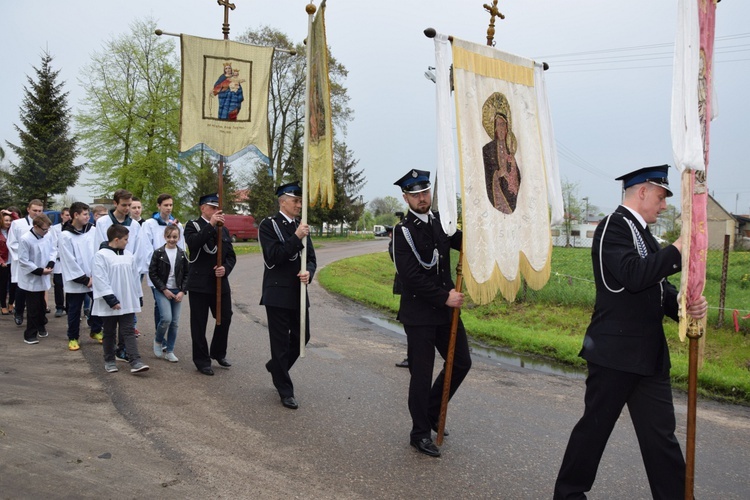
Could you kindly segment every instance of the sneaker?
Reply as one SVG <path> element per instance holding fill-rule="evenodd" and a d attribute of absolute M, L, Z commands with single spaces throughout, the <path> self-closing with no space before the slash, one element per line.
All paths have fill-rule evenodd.
<path fill-rule="evenodd" d="M 142 361 L 138 360 L 131 364 L 131 373 L 135 373 L 147 371 L 149 370 L 149 366 L 144 364 Z"/>
<path fill-rule="evenodd" d="M 21 326 L 23 323 L 23 316 L 21 315 L 14 314 L 14 321 L 17 326 Z"/>
<path fill-rule="evenodd" d="M 71 351 L 76 351 L 80 349 L 80 347 L 77 339 L 70 339 L 68 345 L 68 349 Z"/>
<path fill-rule="evenodd" d="M 119 372 L 115 362 L 113 361 L 108 361 L 110 362 L 105 361 L 105 366 L 104 364 L 105 370 L 109 373 Z"/>
<path fill-rule="evenodd" d="M 34 338 L 30 339 L 24 338 L 24 342 L 29 345 L 38 344 L 39 342 L 37 338 Z"/>
<path fill-rule="evenodd" d="M 141 332 L 136 328 L 134 330 L 134 334 L 136 338 L 140 337 L 141 336 Z"/>
<path fill-rule="evenodd" d="M 95 332 L 91 331 L 90 334 L 90 338 L 99 342 L 100 343 L 104 342 L 103 341 L 103 333 L 101 332 Z"/>
<path fill-rule="evenodd" d="M 91 311 L 90 308 L 84 308 L 83 312 L 84 316 L 87 320 L 89 319 L 91 315 Z"/>
<path fill-rule="evenodd" d="M 38 331 L 38 337 L 40 338 L 44 338 L 48 337 L 48 331 L 44 330 L 42 330 Z"/>
<path fill-rule="evenodd" d="M 127 354 L 124 349 L 122 350 L 117 350 L 115 354 L 115 357 L 117 361 L 129 362 L 129 358 Z"/>
<path fill-rule="evenodd" d="M 167 349 L 167 345 L 166 344 L 162 344 L 162 352 L 166 353 Z"/>
<path fill-rule="evenodd" d="M 61 317 L 66 314 L 63 308 L 57 308 L 55 313 L 55 317 Z"/>
<path fill-rule="evenodd" d="M 178 362 L 178 358 L 176 356 L 173 352 L 167 352 L 164 357 L 164 359 L 170 362 Z"/>
<path fill-rule="evenodd" d="M 154 341 L 153 348 L 154 355 L 158 358 L 161 358 L 163 355 L 162 347 L 162 343 L 159 341 Z"/>

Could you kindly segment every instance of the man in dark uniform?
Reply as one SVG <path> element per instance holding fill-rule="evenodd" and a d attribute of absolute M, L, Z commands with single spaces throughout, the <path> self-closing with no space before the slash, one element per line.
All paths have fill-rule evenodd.
<path fill-rule="evenodd" d="M 447 356 L 452 310 L 462 305 L 465 296 L 456 289 L 451 277 L 450 248 L 460 249 L 462 234 L 458 231 L 450 237 L 441 228 L 438 214 L 430 211 L 431 199 L 429 171 L 412 170 L 393 184 L 400 187 L 410 210 L 395 229 L 393 239 L 394 261 L 402 286 L 398 319 L 403 323 L 407 338 L 407 358 L 411 376 L 408 403 L 413 425 L 410 435 L 410 444 L 423 454 L 434 457 L 440 456 L 440 451 L 433 442 L 430 431 L 437 429 L 443 389 L 444 369 L 432 384 L 432 379 L 436 348 L 444 360 Z M 466 334 L 462 323 L 459 319 L 450 392 L 451 398 L 470 369 L 471 361 Z"/>
<path fill-rule="evenodd" d="M 260 304 L 266 307 L 271 353 L 271 358 L 266 364 L 266 369 L 271 373 L 273 382 L 280 396 L 283 406 L 292 409 L 298 409 L 298 404 L 294 395 L 294 388 L 289 373 L 300 354 L 300 303 L 301 283 L 306 285 L 310 283 L 316 270 L 316 259 L 308 225 L 300 223 L 298 217 L 302 209 L 301 188 L 297 181 L 277 187 L 276 193 L 279 203 L 279 212 L 273 216 L 264 219 L 259 226 L 259 242 L 262 248 L 265 267 Z M 305 328 L 305 345 L 309 340 L 309 298 L 306 298 L 307 308 Z M 303 239 L 306 239 L 307 259 L 305 270 L 301 270 L 301 258 L 303 247 Z"/>
<path fill-rule="evenodd" d="M 617 178 L 623 182 L 624 195 L 622 205 L 599 223 L 594 236 L 592 256 L 596 288 L 595 307 L 580 354 L 588 363 L 584 414 L 572 431 L 555 486 L 554 499 L 585 499 L 594 482 L 599 463 L 609 437 L 623 408 L 627 404 L 640 447 L 652 494 L 655 499 L 684 499 L 685 462 L 674 432 L 676 426 L 669 373 L 670 363 L 668 348 L 662 325 L 664 315 L 678 320 L 677 290 L 665 279 L 681 269 L 681 239 L 662 249 L 650 233 L 647 224 L 655 223 L 660 212 L 666 209 L 666 198 L 672 195 L 668 183 L 667 165 L 639 169 Z M 708 307 L 704 297 L 698 303 L 688 304 L 687 313 L 694 318 L 703 318 Z"/>
<path fill-rule="evenodd" d="M 229 232 L 223 227 L 224 215 L 220 207 L 217 193 L 200 197 L 200 217 L 185 224 L 184 236 L 189 252 L 189 262 L 188 295 L 190 307 L 190 320 L 193 360 L 199 372 L 205 375 L 214 375 L 211 365 L 211 359 L 215 359 L 219 365 L 229 368 L 231 364 L 226 358 L 228 336 L 232 315 L 231 293 L 228 277 L 236 263 L 236 259 Z M 209 349 L 205 334 L 209 310 L 215 319 L 216 308 L 217 278 L 221 278 L 221 325 L 215 325 L 213 335 Z M 222 252 L 221 265 L 217 267 L 217 239 L 220 232 L 222 240 Z"/>

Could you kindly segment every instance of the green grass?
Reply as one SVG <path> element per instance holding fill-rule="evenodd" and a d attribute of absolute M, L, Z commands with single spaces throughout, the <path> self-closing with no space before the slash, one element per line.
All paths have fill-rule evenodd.
<path fill-rule="evenodd" d="M 577 356 L 590 318 L 595 294 L 589 249 L 570 249 L 554 247 L 552 261 L 552 278 L 541 291 L 521 290 L 515 302 L 509 303 L 499 298 L 490 304 L 479 306 L 468 300 L 461 315 L 469 335 L 488 344 L 505 347 L 519 352 L 537 355 L 573 366 L 584 368 L 586 363 Z M 703 367 L 699 372 L 699 392 L 706 397 L 735 403 L 750 404 L 750 338 L 746 331 L 735 333 L 729 313 L 722 328 L 716 326 L 717 311 L 713 308 L 710 312 Z M 399 297 L 392 294 L 394 267 L 386 251 L 342 260 L 327 266 L 319 274 L 320 283 L 329 290 L 395 315 L 398 309 Z M 682 389 L 687 388 L 688 344 L 679 342 L 676 323 L 667 318 L 665 329 L 671 352 L 673 381 L 675 386 Z M 750 253 L 734 252 L 730 257 L 730 281 L 727 286 L 727 307 L 750 306 L 750 289 L 741 287 L 738 269 L 750 269 Z M 721 256 L 708 251 L 706 296 L 712 306 L 718 303 Z M 679 286 L 679 274 L 669 280 Z M 456 262 L 457 253 L 453 253 L 451 261 Z"/>

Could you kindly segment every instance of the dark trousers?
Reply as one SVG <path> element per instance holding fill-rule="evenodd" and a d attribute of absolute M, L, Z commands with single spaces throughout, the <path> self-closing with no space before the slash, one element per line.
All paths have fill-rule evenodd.
<path fill-rule="evenodd" d="M 271 352 L 271 359 L 266 365 L 267 370 L 271 373 L 273 382 L 281 398 L 294 397 L 294 387 L 289 372 L 300 355 L 300 312 L 297 310 L 266 306 Z M 305 345 L 309 342 L 310 337 L 309 322 L 309 308 L 306 315 L 305 336 Z"/>
<path fill-rule="evenodd" d="M 422 326 L 404 325 L 407 338 L 407 355 L 411 377 L 409 387 L 408 405 L 413 425 L 410 436 L 412 441 L 430 437 L 432 428 L 437 427 L 443 391 L 445 364 L 433 384 L 432 380 L 436 348 L 444 360 L 447 356 L 450 332 L 450 323 L 438 326 L 430 325 Z M 471 368 L 471 360 L 465 328 L 459 319 L 457 331 L 449 399 L 453 396 Z"/>
<path fill-rule="evenodd" d="M 625 405 L 627 404 L 639 444 L 651 490 L 654 499 L 684 499 L 685 462 L 678 442 L 674 434 L 676 426 L 669 373 L 645 376 L 620 371 L 588 363 L 589 373 L 586 382 L 585 407 L 584 414 L 572 431 L 555 486 L 554 499 L 586 499 L 584 493 L 592 488 L 600 461 L 609 437 Z"/>
<path fill-rule="evenodd" d="M 55 305 L 56 309 L 65 309 L 65 295 L 62 274 L 53 274 L 54 295 L 55 301 Z"/>
<path fill-rule="evenodd" d="M 190 323 L 192 343 L 192 351 L 194 364 L 199 369 L 211 366 L 211 359 L 221 359 L 226 357 L 229 328 L 231 324 L 232 313 L 231 292 L 222 293 L 221 300 L 221 325 L 215 325 L 211 341 L 210 348 L 206 338 L 206 329 L 209 310 L 214 318 L 216 317 L 216 295 L 212 293 L 203 293 L 191 291 L 188 293 L 190 308 Z"/>
<path fill-rule="evenodd" d="M 101 316 L 103 325 L 103 346 L 104 362 L 115 362 L 115 349 L 116 339 L 119 330 L 119 337 L 122 338 L 128 355 L 128 359 L 131 365 L 140 360 L 140 357 L 134 332 L 135 313 L 113 316 Z"/>
<path fill-rule="evenodd" d="M 8 298 L 10 279 L 10 269 L 9 264 L 5 266 L 0 266 L 0 307 L 7 308 L 9 303 Z M 12 303 L 12 300 L 9 302 Z"/>
<path fill-rule="evenodd" d="M 87 296 L 92 296 L 91 292 L 85 293 L 66 293 L 67 313 L 67 324 L 68 322 L 67 335 L 69 340 L 78 340 L 80 335 L 80 328 L 82 307 Z M 101 317 L 97 319 L 101 322 Z"/>
<path fill-rule="evenodd" d="M 14 313 L 16 316 L 23 317 L 25 309 L 26 303 L 26 291 L 17 286 L 16 285 L 15 296 L 14 309 Z"/>
<path fill-rule="evenodd" d="M 46 292 L 42 291 L 24 291 L 26 305 L 28 306 L 26 328 L 24 332 L 24 338 L 27 340 L 32 340 L 37 338 L 37 332 L 45 330 L 45 326 L 47 322 L 46 314 L 45 297 Z"/>

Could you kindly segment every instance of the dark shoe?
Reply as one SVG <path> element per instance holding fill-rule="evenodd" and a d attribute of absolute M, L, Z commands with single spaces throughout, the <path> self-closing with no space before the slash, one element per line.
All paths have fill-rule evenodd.
<path fill-rule="evenodd" d="M 44 338 L 48 337 L 48 330 L 47 332 L 45 328 L 44 330 L 39 330 L 38 333 L 38 337 L 40 338 Z"/>
<path fill-rule="evenodd" d="M 199 372 L 205 375 L 212 376 L 214 375 L 214 372 L 211 367 L 204 367 L 198 369 Z"/>
<path fill-rule="evenodd" d="M 55 317 L 61 317 L 65 315 L 65 310 L 62 308 L 57 308 L 55 313 Z"/>
<path fill-rule="evenodd" d="M 266 370 L 270 373 L 271 373 L 271 366 L 272 360 L 269 360 L 265 365 Z"/>
<path fill-rule="evenodd" d="M 449 435 L 449 433 L 447 429 L 444 429 L 443 433 L 443 437 L 448 437 Z M 436 434 L 438 431 L 437 425 L 436 425 L 432 427 L 432 429 Z"/>
<path fill-rule="evenodd" d="M 415 447 L 419 452 L 432 457 L 440 457 L 441 453 L 439 449 L 436 447 L 431 438 L 424 438 L 417 440 L 413 440 L 410 442 L 411 446 Z"/>
<path fill-rule="evenodd" d="M 23 322 L 23 316 L 17 315 L 14 314 L 14 321 L 16 325 L 21 326 Z"/>
<path fill-rule="evenodd" d="M 404 360 L 395 364 L 396 367 L 400 367 L 407 368 L 409 367 L 408 358 L 404 358 Z"/>
<path fill-rule="evenodd" d="M 298 409 L 299 406 L 297 402 L 293 396 L 291 397 L 285 397 L 281 398 L 281 402 L 284 407 L 291 409 Z"/>
<path fill-rule="evenodd" d="M 48 314 L 51 312 L 51 311 L 49 307 L 48 307 L 46 308 L 45 309 L 45 313 Z"/>
<path fill-rule="evenodd" d="M 225 367 L 231 367 L 232 365 L 226 358 L 222 358 L 220 359 L 216 359 L 217 362 L 220 366 Z"/>
<path fill-rule="evenodd" d="M 31 339 L 24 338 L 24 342 L 29 345 L 38 344 L 39 342 L 37 338 L 29 338 Z"/>
<path fill-rule="evenodd" d="M 126 349 L 121 349 L 123 350 L 116 350 L 115 357 L 117 361 L 130 362 L 130 359 L 125 350 Z"/>

